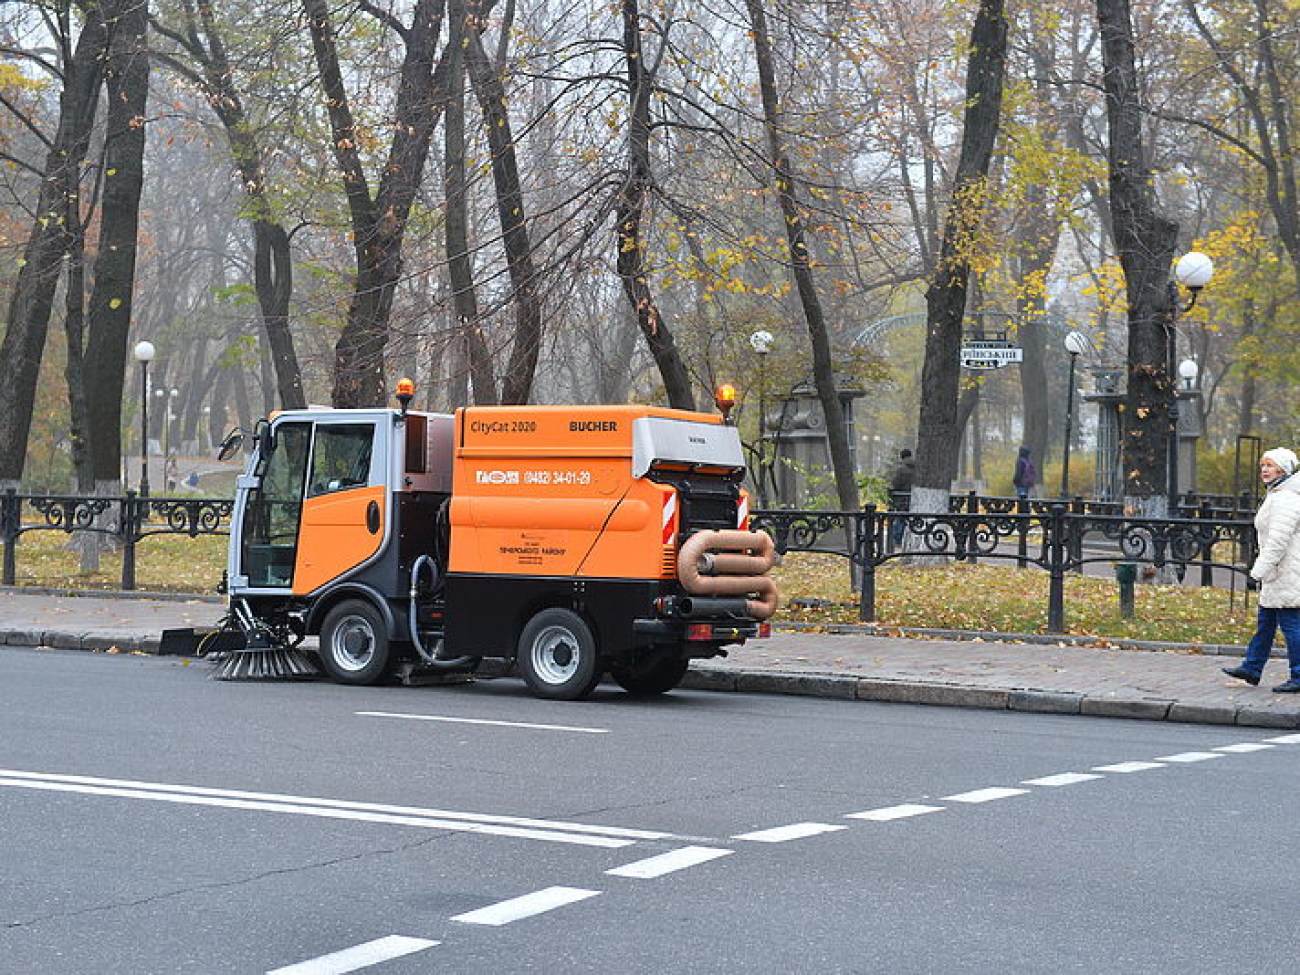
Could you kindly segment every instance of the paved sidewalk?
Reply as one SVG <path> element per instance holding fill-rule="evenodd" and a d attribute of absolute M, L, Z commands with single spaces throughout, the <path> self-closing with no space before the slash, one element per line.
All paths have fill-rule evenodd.
<path fill-rule="evenodd" d="M 786 693 L 850 699 L 1279 728 L 1300 728 L 1300 695 L 1273 694 L 1270 687 L 1286 679 L 1285 653 L 1279 646 L 1259 688 L 1224 677 L 1219 668 L 1235 661 L 1230 648 L 1156 650 L 1073 645 L 1026 636 L 1034 642 L 908 638 L 841 626 L 835 633 L 780 631 L 769 640 L 753 641 L 723 658 L 695 663 L 683 686 L 722 691 Z M 0 588 L 0 644 L 156 654 L 162 629 L 212 626 L 224 612 L 217 598 L 67 594 Z"/>

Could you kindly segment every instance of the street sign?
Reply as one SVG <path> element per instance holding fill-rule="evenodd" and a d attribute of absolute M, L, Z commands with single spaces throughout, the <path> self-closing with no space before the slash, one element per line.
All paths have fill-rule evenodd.
<path fill-rule="evenodd" d="M 962 366 L 969 369 L 989 369 L 1000 368 L 1008 364 L 1021 362 L 1023 358 L 1023 349 L 1012 346 L 1008 340 L 971 340 L 959 350 Z"/>

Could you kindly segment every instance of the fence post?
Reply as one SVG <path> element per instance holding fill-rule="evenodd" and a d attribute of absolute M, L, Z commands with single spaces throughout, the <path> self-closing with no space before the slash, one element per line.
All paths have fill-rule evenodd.
<path fill-rule="evenodd" d="M 1070 554 L 1075 573 L 1083 575 L 1083 520 L 1079 519 L 1072 519 L 1069 523 Z M 1071 513 L 1082 517 L 1086 512 L 1086 506 L 1084 500 L 1081 496 L 1075 496 L 1071 506 Z"/>
<path fill-rule="evenodd" d="M 1049 576 L 1049 596 L 1047 630 L 1053 633 L 1065 633 L 1064 592 L 1065 568 L 1065 555 L 1068 542 L 1066 535 L 1068 521 L 1065 504 L 1053 503 L 1049 507 L 1049 517 L 1044 520 L 1044 527 L 1048 534 Z"/>
<path fill-rule="evenodd" d="M 1017 567 L 1023 569 L 1027 568 L 1027 538 L 1029 526 L 1028 519 L 1018 519 Z M 1026 515 L 1030 513 L 1030 503 L 1028 499 L 1023 497 L 1017 497 L 1016 511 L 1017 515 Z"/>
<path fill-rule="evenodd" d="M 1201 567 L 1200 582 L 1201 587 L 1213 587 L 1213 543 L 1214 533 L 1200 530 L 1202 536 L 1200 550 L 1202 563 Z M 1198 512 L 1198 517 L 1204 520 L 1213 520 L 1213 513 L 1209 501 L 1203 501 Z"/>
<path fill-rule="evenodd" d="M 879 526 L 876 505 L 870 502 L 863 507 L 863 512 L 855 516 L 856 525 L 854 554 L 855 560 L 860 560 L 861 576 L 859 618 L 861 622 L 875 622 L 874 604 L 875 598 L 876 547 L 875 543 Z"/>
<path fill-rule="evenodd" d="M 136 543 L 138 539 L 138 520 L 143 516 L 137 510 L 136 491 L 128 489 L 125 496 L 121 501 L 121 514 L 119 520 L 119 530 L 122 536 L 123 549 L 122 572 L 122 587 L 126 592 L 136 589 Z"/>
<path fill-rule="evenodd" d="M 0 532 L 3 536 L 3 585 L 12 586 L 16 584 L 16 547 L 21 519 L 21 504 L 14 488 L 8 488 L 0 500 Z"/>

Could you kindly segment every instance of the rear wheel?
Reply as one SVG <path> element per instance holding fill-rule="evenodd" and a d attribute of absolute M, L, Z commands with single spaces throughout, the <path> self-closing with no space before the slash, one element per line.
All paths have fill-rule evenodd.
<path fill-rule="evenodd" d="M 373 605 L 363 600 L 352 599 L 342 602 L 327 614 L 321 626 L 319 655 L 323 669 L 336 681 L 347 684 L 370 685 L 382 682 L 391 672 L 396 658 L 383 617 Z"/>
<path fill-rule="evenodd" d="M 610 673 L 614 680 L 630 694 L 637 696 L 652 696 L 662 694 L 678 686 L 689 667 L 689 659 L 669 652 L 661 652 L 646 656 L 634 662 L 611 667 Z"/>
<path fill-rule="evenodd" d="M 555 700 L 577 700 L 586 697 L 596 685 L 601 675 L 595 639 L 588 625 L 578 614 L 566 609 L 554 608 L 540 611 L 526 625 L 520 637 L 517 654 L 518 667 L 525 681 L 536 696 Z"/>

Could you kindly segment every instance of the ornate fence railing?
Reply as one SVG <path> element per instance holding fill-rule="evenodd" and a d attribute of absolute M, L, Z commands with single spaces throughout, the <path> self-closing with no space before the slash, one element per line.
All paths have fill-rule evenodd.
<path fill-rule="evenodd" d="M 980 511 L 960 510 L 939 514 L 880 509 L 869 504 L 860 512 L 755 510 L 750 525 L 770 532 L 779 551 L 827 552 L 849 558 L 860 591 L 859 618 L 866 623 L 876 620 L 876 569 L 892 561 L 940 556 L 960 561 L 999 560 L 1044 570 L 1049 576 L 1047 631 L 1065 632 L 1064 582 L 1068 573 L 1082 572 L 1087 565 L 1120 562 L 1146 564 L 1157 570 L 1169 569 L 1181 582 L 1190 567 L 1200 569 L 1200 585 L 1214 585 L 1216 572 L 1249 585 L 1248 569 L 1257 548 L 1252 518 L 1242 516 L 1158 519 L 1127 516 L 1109 506 L 1048 501 L 983 498 Z"/>
<path fill-rule="evenodd" d="M 136 589 L 136 547 L 145 538 L 161 535 L 228 535 L 233 502 L 229 500 L 201 498 L 141 497 L 131 490 L 121 497 L 92 497 L 21 495 L 10 489 L 0 496 L 0 541 L 3 545 L 3 566 L 0 578 L 5 586 L 16 583 L 18 542 L 23 535 L 33 532 L 93 533 L 111 537 L 122 552 L 121 589 Z"/>

